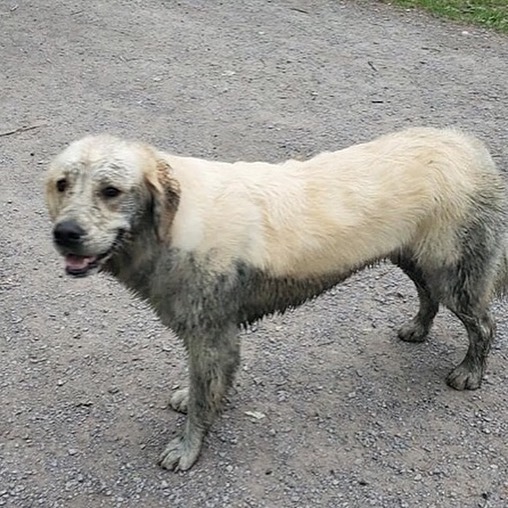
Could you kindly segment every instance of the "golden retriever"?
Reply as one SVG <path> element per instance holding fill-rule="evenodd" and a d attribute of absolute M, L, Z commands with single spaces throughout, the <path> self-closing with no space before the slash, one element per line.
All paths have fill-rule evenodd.
<path fill-rule="evenodd" d="M 399 330 L 401 340 L 423 342 L 441 303 L 460 318 L 469 336 L 469 348 L 463 361 L 449 375 L 448 384 L 457 390 L 479 388 L 495 327 L 489 311 L 491 299 L 505 288 L 507 280 L 506 188 L 486 148 L 474 137 L 449 129 L 413 128 L 334 152 L 323 153 L 305 161 L 292 160 L 279 164 L 239 162 L 229 163 L 174 156 L 147 145 L 104 135 L 87 137 L 71 144 L 54 160 L 47 174 L 46 188 L 47 208 L 54 223 L 53 241 L 64 258 L 67 273 L 80 278 L 101 270 L 111 274 L 151 305 L 164 324 L 174 330 L 184 342 L 189 355 L 189 388 L 174 393 L 172 407 L 188 414 L 183 434 L 170 442 L 159 460 L 164 468 L 186 470 L 196 461 L 206 432 L 217 413 L 240 361 L 237 329 L 274 312 L 282 312 L 324 292 L 358 270 L 386 258 L 401 268 L 415 283 L 421 304 L 417 315 Z"/>

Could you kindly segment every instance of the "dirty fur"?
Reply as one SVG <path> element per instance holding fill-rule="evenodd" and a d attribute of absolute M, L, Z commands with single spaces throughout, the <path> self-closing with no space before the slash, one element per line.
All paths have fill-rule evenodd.
<path fill-rule="evenodd" d="M 486 148 L 475 138 L 453 130 L 414 128 L 335 152 L 324 153 L 306 161 L 289 161 L 279 164 L 237 162 L 232 164 L 170 155 L 147 145 L 106 136 L 87 137 L 70 145 L 54 160 L 47 174 L 46 196 L 57 249 L 65 258 L 68 272 L 81 277 L 97 271 L 108 272 L 151 305 L 164 324 L 174 330 L 184 342 L 189 355 L 189 388 L 177 391 L 171 400 L 173 408 L 187 413 L 186 429 L 164 450 L 159 461 L 164 468 L 186 470 L 196 461 L 205 435 L 233 381 L 241 357 L 237 329 L 268 315 L 299 305 L 339 283 L 353 273 L 381 260 L 390 260 L 414 281 L 421 305 L 416 315 L 398 331 L 400 339 L 411 342 L 424 342 L 440 305 L 446 306 L 461 320 L 468 334 L 469 346 L 465 359 L 448 375 L 447 384 L 458 390 L 479 388 L 495 329 L 489 308 L 494 295 L 505 292 L 508 280 L 506 187 Z"/>

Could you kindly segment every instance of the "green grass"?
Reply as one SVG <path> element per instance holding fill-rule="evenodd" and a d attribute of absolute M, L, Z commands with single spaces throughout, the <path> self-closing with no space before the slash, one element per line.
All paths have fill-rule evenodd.
<path fill-rule="evenodd" d="M 404 7 L 417 7 L 422 8 L 437 15 L 447 17 L 459 21 L 469 23 L 473 23 L 503 32 L 508 34 L 508 0 L 391 0 L 392 3 L 400 5 Z"/>

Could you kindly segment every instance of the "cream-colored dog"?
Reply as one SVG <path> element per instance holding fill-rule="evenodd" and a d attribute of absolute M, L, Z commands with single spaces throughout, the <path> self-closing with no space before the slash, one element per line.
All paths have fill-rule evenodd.
<path fill-rule="evenodd" d="M 456 131 L 418 128 L 384 136 L 371 142 L 320 155 L 304 162 L 292 160 L 279 164 L 237 162 L 233 164 L 174 156 L 145 145 L 108 136 L 87 137 L 71 144 L 54 161 L 47 175 L 46 194 L 49 211 L 54 223 L 53 237 L 56 247 L 65 258 L 66 271 L 73 276 L 86 276 L 98 270 L 110 273 L 153 306 L 163 323 L 180 335 L 189 353 L 190 386 L 173 394 L 172 407 L 188 413 L 184 434 L 169 443 L 160 460 L 162 467 L 186 470 L 197 460 L 204 437 L 232 380 L 239 362 L 238 327 L 302 303 L 339 283 L 352 273 L 380 260 L 390 259 L 415 282 L 421 304 L 417 315 L 398 331 L 403 341 L 424 341 L 441 302 L 461 319 L 469 335 L 469 348 L 464 361 L 449 374 L 448 383 L 458 390 L 479 388 L 495 328 L 488 309 L 495 292 L 504 290 L 507 277 L 507 239 L 505 186 L 486 149 L 478 140 Z"/>

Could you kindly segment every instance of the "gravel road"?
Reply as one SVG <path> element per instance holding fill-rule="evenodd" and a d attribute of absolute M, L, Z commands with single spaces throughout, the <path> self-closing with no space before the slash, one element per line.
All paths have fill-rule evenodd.
<path fill-rule="evenodd" d="M 42 198 L 42 175 L 50 158 L 72 139 L 101 130 L 145 140 L 175 153 L 228 160 L 280 160 L 335 149 L 410 125 L 459 126 L 485 139 L 500 165 L 508 168 L 508 38 L 481 29 L 453 24 L 372 1 L 235 1 L 5 0 L 0 3 L 0 319 L 0 507 L 235 507 L 369 507 L 508 507 L 508 303 L 495 303 L 499 331 L 483 387 L 478 392 L 458 393 L 445 386 L 445 374 L 462 359 L 468 346 L 463 327 L 444 310 L 440 313 L 427 344 L 413 345 L 397 341 L 395 330 L 417 310 L 414 287 L 394 268 L 384 265 L 354 277 L 325 296 L 287 315 L 264 321 L 243 336 L 243 365 L 225 412 L 208 437 L 199 463 L 186 474 L 167 473 L 155 464 L 159 453 L 184 419 L 167 408 L 170 392 L 185 379 L 185 355 L 179 340 L 161 327 L 152 313 L 111 280 L 101 276 L 83 280 L 68 280 L 49 240 L 49 225 Z M 6 134 L 24 126 L 32 129 Z"/>

